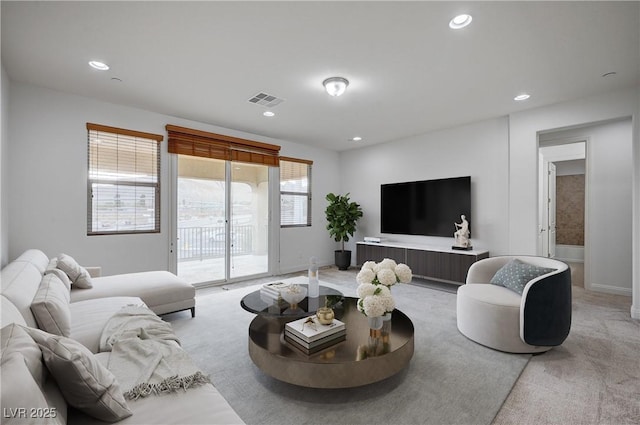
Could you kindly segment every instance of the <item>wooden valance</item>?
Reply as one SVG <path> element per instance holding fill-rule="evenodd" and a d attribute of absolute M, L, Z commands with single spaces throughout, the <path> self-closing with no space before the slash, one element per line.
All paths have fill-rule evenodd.
<path fill-rule="evenodd" d="M 299 158 L 288 157 L 280 156 L 280 160 L 283 161 L 295 162 L 310 165 L 314 164 L 312 160 L 301 159 Z"/>
<path fill-rule="evenodd" d="M 166 124 L 166 128 L 168 135 L 168 152 L 172 153 L 195 156 L 218 159 L 259 164 L 270 166 L 279 166 L 279 154 L 280 146 L 229 136 Z"/>
<path fill-rule="evenodd" d="M 91 123 L 86 123 L 87 130 L 91 130 L 96 131 L 116 134 L 153 140 L 160 142 L 163 140 L 163 136 L 155 134 L 125 129 L 107 126 L 99 124 Z"/>

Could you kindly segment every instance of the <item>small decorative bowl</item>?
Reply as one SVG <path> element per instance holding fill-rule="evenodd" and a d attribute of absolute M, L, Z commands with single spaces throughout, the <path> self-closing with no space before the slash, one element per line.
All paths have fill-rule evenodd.
<path fill-rule="evenodd" d="M 307 295 L 307 290 L 305 287 L 301 287 L 297 285 L 293 285 L 288 288 L 281 291 L 280 294 L 283 299 L 288 303 L 289 303 L 292 309 L 297 308 L 297 304 L 304 299 Z"/>
<path fill-rule="evenodd" d="M 320 324 L 327 325 L 331 324 L 332 323 L 335 316 L 333 309 L 329 307 L 321 307 L 317 310 L 316 315 Z"/>

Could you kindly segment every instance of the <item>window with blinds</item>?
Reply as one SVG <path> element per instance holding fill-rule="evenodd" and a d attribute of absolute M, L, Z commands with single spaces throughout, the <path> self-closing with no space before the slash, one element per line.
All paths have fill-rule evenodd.
<path fill-rule="evenodd" d="M 146 233 L 160 232 L 160 144 L 164 136 L 87 123 L 88 137 L 88 164 L 87 235 Z"/>
<path fill-rule="evenodd" d="M 311 177 L 312 161 L 293 158 L 280 157 L 280 201 L 281 227 L 311 226 Z"/>

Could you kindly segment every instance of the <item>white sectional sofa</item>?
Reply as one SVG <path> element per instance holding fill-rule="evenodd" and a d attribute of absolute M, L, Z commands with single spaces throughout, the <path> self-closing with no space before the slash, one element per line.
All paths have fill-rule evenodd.
<path fill-rule="evenodd" d="M 113 316 L 127 306 L 147 307 L 146 302 L 126 287 L 126 278 L 116 284 L 114 279 L 94 280 L 94 289 L 66 290 L 61 281 L 44 273 L 50 261 L 40 250 L 29 250 L 2 269 L 0 301 L 1 317 L 1 379 L 3 424 L 100 424 L 117 421 L 122 424 L 231 424 L 243 422 L 211 383 L 193 386 L 185 390 L 124 401 L 117 393 L 125 390 L 118 387 L 118 382 L 130 379 L 111 370 L 113 352 L 100 352 L 102 331 Z M 163 302 L 148 290 L 143 293 L 159 312 L 172 311 L 196 307 L 186 302 Z M 171 282 L 173 278 L 162 273 L 152 272 L 145 276 L 143 288 L 153 288 L 153 276 Z M 80 373 L 82 383 L 90 389 L 74 392 L 77 379 L 69 371 Z M 76 401 L 76 396 L 83 398 L 97 396 L 95 407 Z M 40 324 L 55 329 L 66 335 L 58 336 L 38 330 Z M 113 410 L 122 412 L 123 408 L 126 413 L 123 419 L 110 417 Z M 59 363 L 66 355 L 65 366 L 72 368 L 60 370 Z M 94 412 L 111 409 L 106 418 Z M 84 291 L 81 296 L 73 296 L 74 291 Z M 95 298 L 88 297 L 94 292 Z M 96 394 L 91 393 L 97 387 Z"/>

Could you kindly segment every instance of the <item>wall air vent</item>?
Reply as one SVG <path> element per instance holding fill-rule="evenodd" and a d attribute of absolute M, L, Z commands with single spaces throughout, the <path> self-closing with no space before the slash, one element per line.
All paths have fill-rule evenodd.
<path fill-rule="evenodd" d="M 285 99 L 278 98 L 275 96 L 262 92 L 260 92 L 248 100 L 251 103 L 263 106 L 270 108 L 282 103 Z"/>

